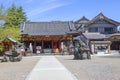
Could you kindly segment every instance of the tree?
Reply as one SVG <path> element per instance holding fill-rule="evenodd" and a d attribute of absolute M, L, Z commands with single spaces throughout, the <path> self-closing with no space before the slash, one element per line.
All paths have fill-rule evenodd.
<path fill-rule="evenodd" d="M 23 8 L 20 6 L 17 10 L 19 14 L 20 18 L 19 19 L 20 22 L 24 22 L 28 20 L 27 19 L 25 13 L 24 11 L 23 13 Z"/>
<path fill-rule="evenodd" d="M 19 28 L 20 27 L 2 27 L 1 29 L 0 27 L 0 31 L 1 37 L 0 35 L 0 40 L 8 36 L 16 40 L 19 40 L 20 42 L 21 38 L 21 32 Z"/>
<path fill-rule="evenodd" d="M 26 21 L 27 21 L 27 19 L 25 13 L 24 11 L 23 13 L 23 9 L 20 5 L 20 7 L 17 7 L 13 4 L 10 8 L 6 9 L 5 9 L 3 5 L 0 5 L 0 20 L 5 20 L 5 24 L 4 27 L 0 27 L 0 40 L 6 37 L 7 36 L 8 36 L 16 40 L 19 40 L 20 42 L 21 38 L 21 32 L 19 26 L 20 23 Z"/>
<path fill-rule="evenodd" d="M 20 7 L 16 7 L 13 3 L 12 5 L 9 9 L 8 7 L 7 14 L 7 15 L 6 19 L 7 17 L 6 22 L 6 26 L 10 27 L 19 26 L 20 23 L 23 22 L 27 21 L 27 17 L 26 16 L 24 11 L 23 13 L 23 9 L 20 5 Z"/>
<path fill-rule="evenodd" d="M 6 37 L 7 36 L 9 36 L 16 40 L 20 40 L 21 38 L 21 33 L 19 28 L 18 25 L 16 26 L 12 24 L 11 27 L 7 27 L 9 26 L 5 24 L 4 27 L 0 27 L 0 40 Z M 3 5 L 0 5 L 0 22 L 3 21 L 5 21 L 7 23 L 8 20 L 11 24 L 13 22 L 9 20 L 11 19 L 9 17 L 8 19 L 8 13 L 6 13 L 10 10 L 8 9 L 9 10 L 5 9 Z M 16 8 L 13 4 L 13 8 L 12 6 L 11 11 L 9 14 L 10 15 L 12 16 L 13 15 L 15 14 L 12 14 L 15 13 Z M 13 11 L 13 13 L 11 14 L 10 13 Z"/>

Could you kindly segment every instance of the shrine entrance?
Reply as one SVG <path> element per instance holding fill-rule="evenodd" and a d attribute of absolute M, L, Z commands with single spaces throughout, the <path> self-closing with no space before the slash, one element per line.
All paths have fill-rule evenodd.
<path fill-rule="evenodd" d="M 44 48 L 43 49 L 45 54 L 52 54 L 52 45 L 51 41 L 44 41 Z"/>
<path fill-rule="evenodd" d="M 51 41 L 44 41 L 44 49 L 51 49 L 52 48 L 52 44 Z"/>

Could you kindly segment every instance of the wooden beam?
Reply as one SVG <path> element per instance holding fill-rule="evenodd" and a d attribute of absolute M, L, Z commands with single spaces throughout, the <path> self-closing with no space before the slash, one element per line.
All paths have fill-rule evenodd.
<path fill-rule="evenodd" d="M 42 41 L 42 40 L 46 41 L 55 40 L 53 41 L 63 40 L 72 40 L 72 38 L 69 34 L 68 36 L 33 36 L 23 37 L 23 40 L 26 41 L 34 40 L 35 37 L 37 41 Z M 66 38 L 67 38 L 68 39 L 66 39 Z"/>

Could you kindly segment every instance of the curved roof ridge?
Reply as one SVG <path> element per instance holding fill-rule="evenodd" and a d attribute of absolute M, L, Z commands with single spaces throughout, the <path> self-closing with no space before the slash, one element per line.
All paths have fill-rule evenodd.
<path fill-rule="evenodd" d="M 89 25 L 93 23 L 98 20 L 103 19 L 110 23 L 111 23 L 117 26 L 120 25 L 120 23 L 107 17 L 104 15 L 103 14 L 102 12 L 100 13 L 96 16 L 90 21 L 86 24 Z"/>
<path fill-rule="evenodd" d="M 75 22 L 75 23 L 79 23 L 79 22 L 84 20 L 89 21 L 89 19 L 84 16 L 83 17 L 76 21 Z"/>

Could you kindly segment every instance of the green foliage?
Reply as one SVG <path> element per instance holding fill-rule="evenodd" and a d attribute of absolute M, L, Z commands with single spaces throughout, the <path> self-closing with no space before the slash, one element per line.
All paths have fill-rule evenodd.
<path fill-rule="evenodd" d="M 6 26 L 11 27 L 16 26 L 20 26 L 18 25 L 22 22 L 28 21 L 27 20 L 25 13 L 24 11 L 23 13 L 23 9 L 20 5 L 20 7 L 17 7 L 13 4 L 9 9 L 8 7 L 7 13 L 6 22 Z"/>
<path fill-rule="evenodd" d="M 27 19 L 24 10 L 23 12 L 23 8 L 20 6 L 21 7 L 17 7 L 17 6 L 13 4 L 12 6 L 7 9 L 5 9 L 3 5 L 0 5 L 0 20 L 4 20 L 5 22 L 5 23 L 4 27 L 0 27 L 0 40 L 6 37 L 6 36 L 10 36 L 12 38 L 16 40 L 21 40 L 21 32 L 18 26 L 19 26 L 21 22 L 23 22 L 27 21 Z"/>
<path fill-rule="evenodd" d="M 4 47 L 2 46 L 0 46 L 0 53 L 4 51 Z"/>
<path fill-rule="evenodd" d="M 6 37 L 7 36 L 8 36 L 16 40 L 21 40 L 21 32 L 19 28 L 20 27 L 7 27 L 3 28 L 0 28 L 0 35 L 1 33 L 0 39 L 2 39 Z"/>

